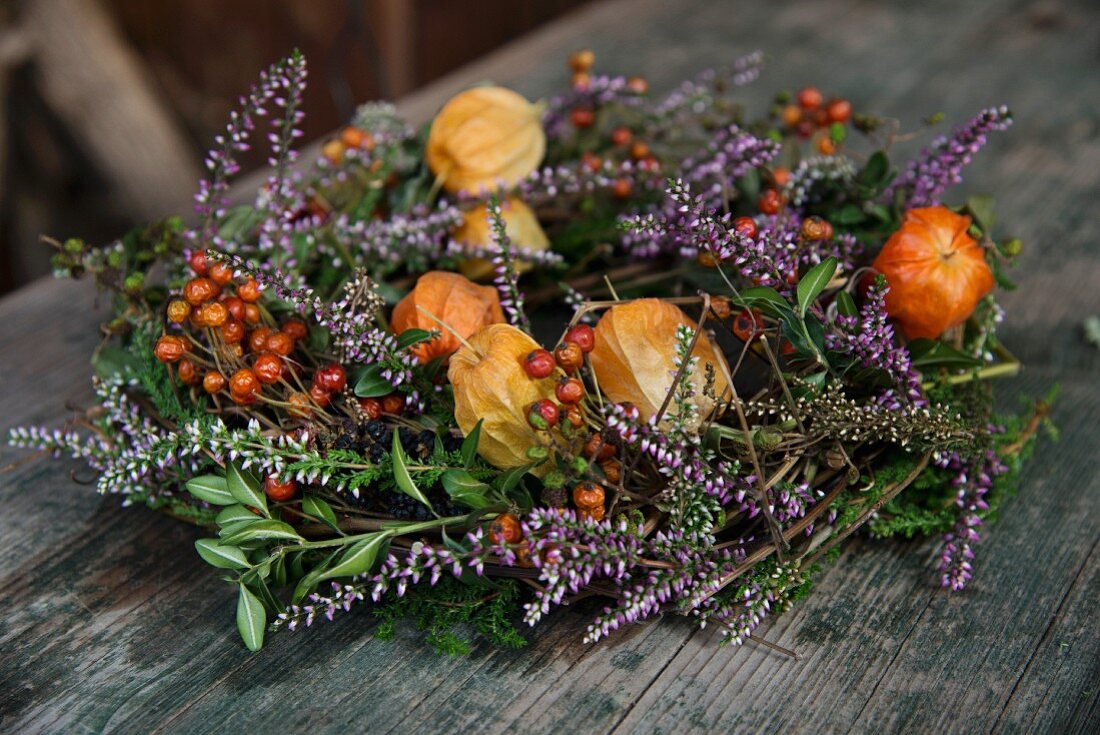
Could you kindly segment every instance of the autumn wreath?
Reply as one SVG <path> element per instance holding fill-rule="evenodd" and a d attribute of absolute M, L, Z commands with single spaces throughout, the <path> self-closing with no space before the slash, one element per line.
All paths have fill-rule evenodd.
<path fill-rule="evenodd" d="M 306 64 L 299 54 L 271 67 L 244 99 L 209 157 L 194 220 L 166 219 L 101 248 L 74 239 L 57 244 L 56 271 L 91 278 L 114 295 L 114 311 L 94 360 L 96 404 L 64 429 L 18 428 L 10 438 L 17 445 L 84 459 L 99 472 L 98 490 L 207 527 L 213 535 L 195 542 L 199 556 L 228 575 L 238 590 L 237 624 L 248 648 L 259 648 L 269 627 L 291 629 L 363 603 L 381 617 L 383 636 L 405 615 L 415 616 L 442 650 L 462 651 L 464 626 L 503 644 L 522 644 L 515 622 L 536 623 L 556 606 L 599 597 L 586 639 L 667 611 L 693 616 L 742 644 L 762 620 L 807 591 L 814 571 L 860 526 L 875 536 L 944 533 L 940 580 L 956 590 L 968 580 L 979 526 L 1009 492 L 1046 409 L 1022 417 L 995 415 L 988 379 L 1019 367 L 995 336 L 1002 314 L 993 295 L 1021 243 L 995 237 L 991 200 L 979 196 L 953 206 L 941 198 L 988 134 L 1010 125 L 1007 109 L 989 108 L 897 170 L 887 157 L 901 126 L 810 88 L 779 94 L 765 115 L 751 118 L 733 95 L 759 75 L 763 56 L 755 53 L 654 99 L 644 79 L 594 75 L 590 51 L 571 57 L 572 81 L 565 93 L 537 106 L 508 89 L 485 86 L 460 93 L 420 132 L 384 104 L 365 105 L 308 167 L 295 162 Z M 229 207 L 227 181 L 263 117 L 270 121 L 271 174 L 252 205 Z"/>

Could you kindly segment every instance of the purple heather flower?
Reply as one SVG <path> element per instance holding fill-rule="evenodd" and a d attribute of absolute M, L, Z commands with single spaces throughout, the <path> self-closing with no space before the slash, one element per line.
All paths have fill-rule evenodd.
<path fill-rule="evenodd" d="M 933 206 L 940 203 L 940 197 L 947 188 L 962 181 L 961 171 L 985 144 L 988 133 L 1007 129 L 1012 123 L 1011 114 L 1006 106 L 984 109 L 967 124 L 956 129 L 950 137 L 942 136 L 938 138 L 904 169 L 883 195 L 884 200 L 891 201 L 900 196 L 904 208 Z"/>

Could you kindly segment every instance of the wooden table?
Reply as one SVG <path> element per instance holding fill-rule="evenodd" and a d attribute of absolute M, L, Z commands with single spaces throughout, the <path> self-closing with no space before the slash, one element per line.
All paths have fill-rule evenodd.
<path fill-rule="evenodd" d="M 997 193 L 1003 226 L 1026 240 L 1018 292 L 1006 295 L 1005 339 L 1026 362 L 1024 375 L 998 385 L 1007 402 L 1063 385 L 1055 417 L 1064 434 L 1060 444 L 1046 443 L 979 551 L 973 584 L 963 595 L 943 592 L 933 584 L 937 541 L 855 544 L 820 577 L 811 596 L 762 632 L 802 656 L 795 662 L 759 646 L 718 649 L 715 635 L 675 618 L 635 626 L 594 647 L 579 643 L 584 617 L 577 611 L 558 611 L 519 652 L 478 647 L 465 659 L 440 658 L 406 630 L 392 643 L 372 642 L 372 619 L 362 612 L 304 633 L 274 635 L 260 654 L 247 653 L 233 627 L 234 595 L 191 550 L 196 530 L 143 510 L 125 510 L 71 482 L 68 462 L 27 462 L 0 477 L 0 729 L 16 731 L 467 731 L 806 731 L 1100 731 L 1100 586 L 1097 351 L 1081 340 L 1079 322 L 1100 309 L 1097 204 L 1100 200 L 1100 8 L 1089 0 L 880 3 L 840 0 L 768 3 L 657 0 L 598 4 L 513 45 L 405 101 L 409 115 L 423 118 L 452 90 L 489 77 L 537 97 L 562 83 L 564 55 L 581 46 L 596 49 L 599 69 L 645 74 L 659 91 L 703 68 L 759 47 L 773 56 L 771 69 L 746 95 L 760 110 L 770 89 L 812 83 L 850 97 L 858 108 L 896 114 L 912 129 L 921 116 L 940 110 L 960 122 L 982 106 L 1006 101 L 1018 115 L 1015 128 L 996 137 L 969 172 L 976 189 Z M 58 425 L 69 413 L 65 402 L 85 398 L 97 315 L 88 287 L 42 281 L 0 302 L 3 428 L 35 421 Z M 20 455 L 4 449 L 4 463 Z"/>

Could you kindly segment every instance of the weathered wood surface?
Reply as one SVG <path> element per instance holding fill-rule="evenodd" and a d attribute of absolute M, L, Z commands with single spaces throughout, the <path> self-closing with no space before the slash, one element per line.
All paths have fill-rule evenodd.
<path fill-rule="evenodd" d="M 1098 353 L 1079 338 L 1082 316 L 1100 311 L 1100 231 L 1093 208 L 1100 199 L 1100 8 L 1089 2 L 932 2 L 891 5 L 844 0 L 736 4 L 657 0 L 596 5 L 408 99 L 405 108 L 422 117 L 455 88 L 490 77 L 537 97 L 561 82 L 563 55 L 581 45 L 595 48 L 602 69 L 644 73 L 659 91 L 702 67 L 759 47 L 773 55 L 772 68 L 746 97 L 760 107 L 774 87 L 812 82 L 851 97 L 858 108 L 897 113 L 909 126 L 933 110 L 959 121 L 984 105 L 1007 101 L 1017 115 L 1017 126 L 995 139 L 969 172 L 974 189 L 997 193 L 1002 221 L 1027 242 L 1018 292 L 1006 296 L 1006 340 L 1028 363 L 1023 375 L 998 386 L 1006 400 L 1063 385 L 1056 415 L 1064 439 L 1046 445 L 979 551 L 974 583 L 961 595 L 934 587 L 935 541 L 854 544 L 820 578 L 813 595 L 762 632 L 802 656 L 794 662 L 762 648 L 718 649 L 715 634 L 674 618 L 634 627 L 595 647 L 578 642 L 589 609 L 558 612 L 519 653 L 478 646 L 465 660 L 441 659 L 406 630 L 392 643 L 373 642 L 371 618 L 360 612 L 305 633 L 275 635 L 258 655 L 245 652 L 232 627 L 234 595 L 190 549 L 195 530 L 142 510 L 126 510 L 71 483 L 66 462 L 27 462 L 0 477 L 0 731 L 424 731 L 647 732 L 1100 731 L 1100 549 L 1100 479 L 1097 472 Z M 4 398 L 3 427 L 64 420 L 66 401 L 86 397 L 87 357 L 96 340 L 87 287 L 42 282 L 0 302 L 0 389 Z M 21 456 L 4 449 L 4 463 Z"/>

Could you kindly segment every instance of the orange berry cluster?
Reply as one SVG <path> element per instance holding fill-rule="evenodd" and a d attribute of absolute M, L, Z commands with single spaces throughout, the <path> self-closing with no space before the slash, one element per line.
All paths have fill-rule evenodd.
<path fill-rule="evenodd" d="M 826 101 L 820 90 L 815 87 L 809 86 L 798 91 L 794 102 L 783 107 L 780 116 L 785 126 L 803 139 L 815 137 L 817 149 L 823 154 L 830 155 L 836 152 L 836 142 L 828 130 L 835 124 L 846 125 L 852 117 L 852 105 L 847 99 L 833 98 Z"/>
<path fill-rule="evenodd" d="M 186 331 L 183 335 L 164 334 L 154 348 L 155 358 L 167 364 L 175 364 L 177 377 L 187 386 L 199 386 L 210 395 L 226 394 L 236 405 L 250 405 L 259 400 L 265 387 L 282 382 L 289 389 L 288 402 L 294 415 L 306 417 L 314 408 L 328 405 L 332 394 L 344 387 L 345 375 L 342 367 L 334 363 L 316 371 L 309 391 L 296 390 L 290 379 L 297 380 L 299 364 L 287 362 L 298 344 L 308 336 L 308 327 L 302 320 L 289 319 L 276 329 L 263 323 L 264 315 L 258 304 L 261 294 L 258 284 L 252 277 L 236 283 L 231 268 L 222 263 L 209 263 L 204 253 L 195 253 L 189 261 L 195 276 L 185 283 L 180 298 L 170 301 L 166 314 L 169 322 L 200 332 L 204 339 Z"/>

